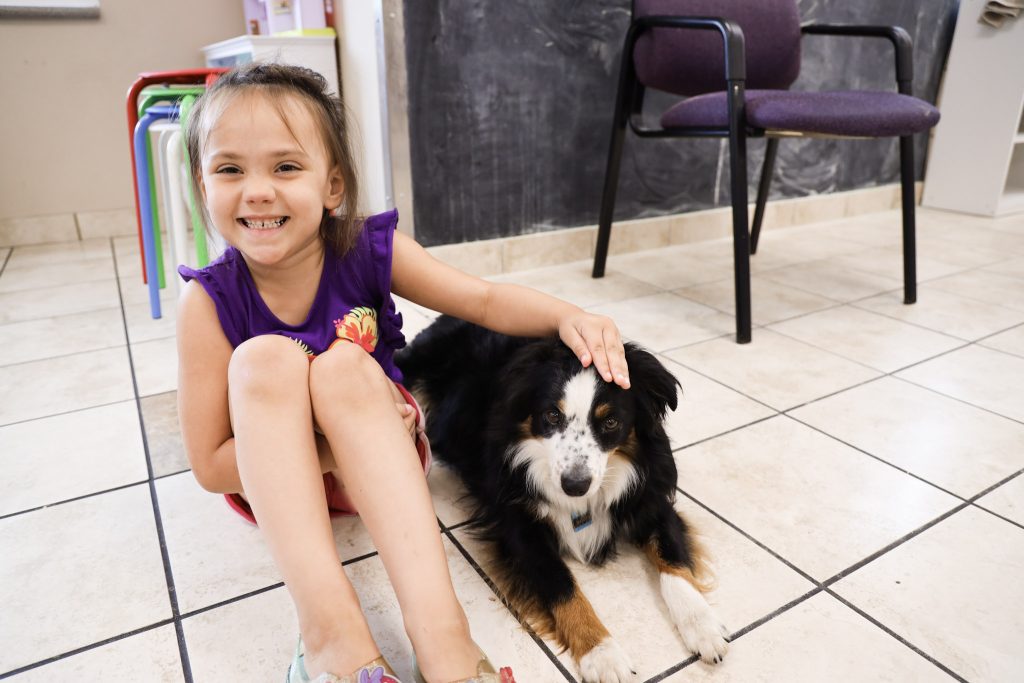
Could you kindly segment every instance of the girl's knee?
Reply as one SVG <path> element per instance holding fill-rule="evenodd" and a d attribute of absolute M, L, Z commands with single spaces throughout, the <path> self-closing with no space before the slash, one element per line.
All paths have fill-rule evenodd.
<path fill-rule="evenodd" d="M 276 388 L 293 380 L 308 381 L 309 363 L 307 355 L 294 341 L 279 335 L 261 335 L 250 339 L 239 345 L 232 354 L 228 369 L 228 384 L 230 392 L 244 391 L 248 393 L 257 392 L 264 388 Z"/>
<path fill-rule="evenodd" d="M 330 400 L 334 397 L 344 398 L 353 396 L 354 389 L 362 397 L 372 396 L 376 392 L 389 393 L 391 383 L 378 364 L 369 353 L 355 344 L 341 343 L 334 346 L 316 358 L 310 366 L 310 390 L 314 403 L 319 398 Z"/>

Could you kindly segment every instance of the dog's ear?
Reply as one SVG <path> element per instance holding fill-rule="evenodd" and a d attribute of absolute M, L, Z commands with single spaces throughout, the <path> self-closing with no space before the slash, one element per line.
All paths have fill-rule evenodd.
<path fill-rule="evenodd" d="M 626 343 L 625 348 L 631 388 L 640 409 L 637 418 L 648 417 L 657 422 L 663 420 L 668 409 L 675 410 L 678 404 L 677 391 L 682 387 L 676 377 L 670 373 L 658 359 L 647 351 L 632 343 Z"/>

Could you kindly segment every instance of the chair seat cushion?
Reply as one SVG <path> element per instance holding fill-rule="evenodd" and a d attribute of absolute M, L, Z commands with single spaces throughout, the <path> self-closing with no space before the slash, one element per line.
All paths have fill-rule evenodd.
<path fill-rule="evenodd" d="M 921 132 L 934 126 L 939 120 L 939 111 L 932 105 L 918 98 L 891 92 L 869 91 L 835 91 L 813 92 L 778 90 L 749 90 L 745 93 L 747 125 L 751 128 L 858 137 L 877 137 L 900 136 Z M 664 128 L 720 128 L 728 125 L 726 92 L 715 92 L 689 98 L 675 105 L 662 116 L 661 123 Z"/>

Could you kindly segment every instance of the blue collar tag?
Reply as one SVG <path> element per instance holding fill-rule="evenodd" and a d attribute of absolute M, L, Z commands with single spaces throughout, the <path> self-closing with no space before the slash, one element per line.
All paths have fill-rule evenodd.
<path fill-rule="evenodd" d="M 574 513 L 571 515 L 571 519 L 573 526 L 575 532 L 579 532 L 591 525 L 592 521 L 592 517 L 589 510 L 583 514 Z"/>

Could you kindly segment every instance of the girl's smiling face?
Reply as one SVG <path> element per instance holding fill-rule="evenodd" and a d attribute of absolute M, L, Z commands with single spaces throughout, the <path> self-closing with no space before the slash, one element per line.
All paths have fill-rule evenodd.
<path fill-rule="evenodd" d="M 274 104 L 261 92 L 241 95 L 229 101 L 209 130 L 202 152 L 201 189 L 213 226 L 227 242 L 242 252 L 250 266 L 289 266 L 312 254 L 319 256 L 321 245 L 319 230 L 325 209 L 334 210 L 341 204 L 344 188 L 340 173 L 332 165 L 313 116 L 297 97 L 286 96 Z"/>

